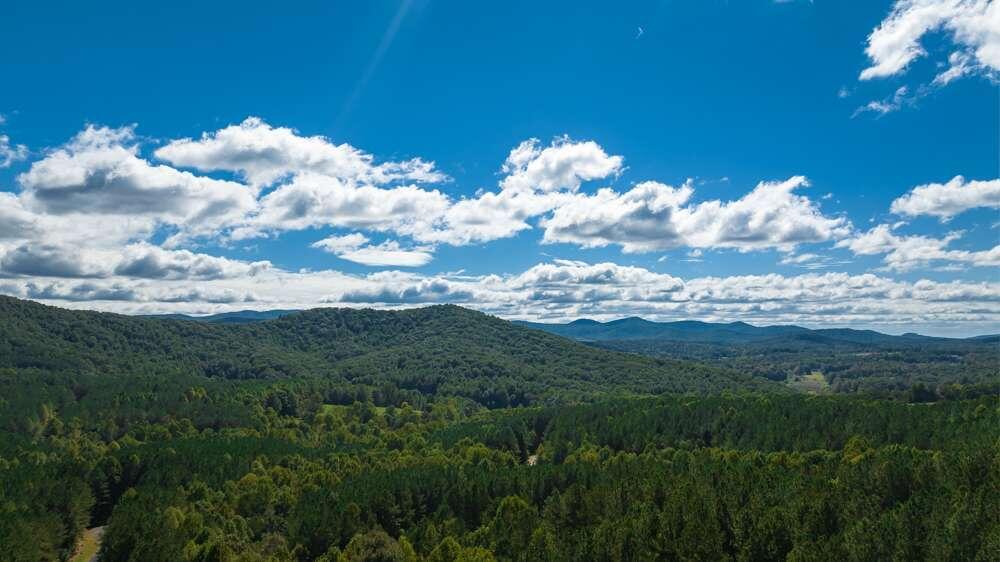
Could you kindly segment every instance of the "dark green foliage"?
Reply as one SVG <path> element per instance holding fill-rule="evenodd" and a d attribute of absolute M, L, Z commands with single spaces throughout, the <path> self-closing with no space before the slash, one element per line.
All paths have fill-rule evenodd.
<path fill-rule="evenodd" d="M 876 396 L 912 399 L 912 387 L 920 384 L 922 401 L 995 394 L 1000 393 L 1000 385 L 996 375 L 1000 368 L 1000 354 L 997 342 L 987 338 L 975 338 L 959 340 L 886 336 L 887 340 L 816 340 L 804 337 L 794 337 L 735 344 L 711 343 L 653 339 L 595 341 L 600 348 L 636 353 L 653 357 L 704 362 L 738 370 L 756 377 L 781 382 L 793 382 L 795 378 L 819 372 L 834 393 L 860 393 Z"/>
<path fill-rule="evenodd" d="M 273 320 L 244 324 L 222 325 L 189 321 L 153 319 L 60 309 L 0 296 L 0 368 L 35 369 L 46 372 L 111 375 L 191 375 L 230 379 L 259 379 L 321 377 L 345 383 L 387 388 L 400 394 L 464 396 L 492 408 L 581 399 L 611 392 L 639 394 L 760 388 L 763 382 L 730 371 L 682 361 L 658 360 L 591 348 L 459 307 L 439 306 L 396 312 L 342 309 L 320 309 L 286 315 Z"/>
<path fill-rule="evenodd" d="M 591 405 L 462 413 L 457 402 L 437 404 L 394 429 L 392 419 L 406 419 L 406 407 L 326 406 L 303 418 L 258 408 L 248 427 L 191 433 L 170 425 L 142 423 L 111 445 L 84 427 L 72 443 L 53 433 L 4 458 L 0 474 L 8 512 L 0 529 L 5 539 L 38 535 L 26 560 L 56 557 L 87 497 L 74 492 L 85 482 L 111 505 L 103 552 L 106 560 L 430 560 L 729 559 L 736 560 L 835 559 L 989 559 L 1000 499 L 1000 401 L 994 398 L 915 405 L 841 397 L 749 395 L 621 400 Z M 76 447 L 98 452 L 82 462 L 70 461 Z M 106 523 L 96 505 L 90 524 Z"/>
<path fill-rule="evenodd" d="M 106 525 L 101 552 L 102 561 L 381 561 L 420 562 L 633 560 L 995 560 L 1000 532 L 1000 397 L 951 386 L 944 401 L 941 389 L 914 385 L 904 401 L 848 396 L 805 396 L 750 383 L 730 371 L 676 361 L 660 361 L 587 347 L 451 306 L 398 312 L 318 310 L 255 323 L 224 325 L 71 312 L 0 298 L 0 502 L 0 560 L 66 560 L 84 527 Z"/>
<path fill-rule="evenodd" d="M 340 558 L 348 562 L 406 562 L 406 556 L 403 549 L 397 541 L 381 530 L 373 530 L 355 535 L 347 545 Z"/>

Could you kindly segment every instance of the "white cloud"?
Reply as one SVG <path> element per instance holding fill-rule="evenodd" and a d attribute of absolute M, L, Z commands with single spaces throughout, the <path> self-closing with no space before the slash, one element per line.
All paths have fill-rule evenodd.
<path fill-rule="evenodd" d="M 456 201 L 440 191 L 414 185 L 383 185 L 399 181 L 428 182 L 448 179 L 429 163 L 419 159 L 376 164 L 373 157 L 347 144 L 335 145 L 322 136 L 305 137 L 288 128 L 271 126 L 254 117 L 241 123 L 203 134 L 200 139 L 173 140 L 154 152 L 162 160 L 203 171 L 226 170 L 246 178 L 249 185 L 179 170 L 167 165 L 152 163 L 142 157 L 133 126 L 116 128 L 88 126 L 62 147 L 52 150 L 18 177 L 21 193 L 0 198 L 0 240 L 63 247 L 82 237 L 88 246 L 106 251 L 147 240 L 167 228 L 166 247 L 177 248 L 203 238 L 229 242 L 311 228 L 332 227 L 391 233 L 423 245 L 404 250 L 396 241 L 356 248 L 341 257 L 372 265 L 420 265 L 430 261 L 434 244 L 465 245 L 508 237 L 532 227 L 530 221 L 560 205 L 584 182 L 604 178 L 621 171 L 622 157 L 609 155 L 593 141 L 574 142 L 562 136 L 545 147 L 536 140 L 525 141 L 513 150 L 504 164 L 499 189 Z M 260 196 L 262 186 L 279 183 Z"/>
<path fill-rule="evenodd" d="M 73 245 L 32 241 L 5 249 L 0 246 L 0 275 L 11 276 L 66 278 L 106 278 L 111 277 L 180 280 L 211 280 L 253 276 L 272 267 L 269 261 L 247 262 L 192 252 L 187 250 L 169 250 L 143 242 L 129 245 L 119 249 L 109 249 L 77 244 Z"/>
<path fill-rule="evenodd" d="M 338 253 L 342 258 L 369 265 L 420 266 L 431 261 L 435 244 L 462 245 L 504 238 L 533 227 L 529 221 L 568 201 L 583 182 L 604 178 L 621 171 L 622 157 L 609 155 L 593 141 L 574 142 L 564 136 L 543 147 L 534 139 L 514 148 L 504 164 L 499 190 L 456 201 L 437 190 L 413 185 L 381 186 L 398 180 L 441 181 L 447 178 L 421 160 L 376 164 L 371 156 L 348 145 L 335 145 L 322 137 L 302 137 L 290 129 L 270 126 L 252 117 L 241 124 L 204 134 L 199 140 L 184 139 L 167 144 L 155 153 L 169 162 L 202 170 L 223 170 L 244 176 L 252 185 L 209 177 L 150 162 L 142 157 L 133 126 L 116 128 L 88 126 L 63 146 L 50 151 L 18 177 L 21 193 L 0 195 L 1 249 L 24 272 L 31 266 L 62 275 L 112 276 L 115 264 L 130 256 L 136 264 L 119 263 L 120 271 L 135 275 L 204 277 L 234 270 L 233 265 L 207 261 L 208 255 L 161 252 L 147 242 L 167 228 L 166 246 L 175 249 L 199 238 L 232 241 L 318 227 L 348 228 L 389 233 L 412 239 L 417 245 L 406 249 L 395 240 L 359 246 Z M 101 267 L 74 271 L 59 262 L 65 249 L 82 239 L 85 251 L 103 252 Z M 279 184 L 259 198 L 261 186 L 281 180 Z M 37 246 L 33 254 L 22 248 L 25 244 Z M 90 254 L 80 252 L 80 261 Z"/>
<path fill-rule="evenodd" d="M 358 276 L 329 271 L 291 273 L 270 267 L 254 276 L 199 281 L 196 290 L 184 280 L 127 280 L 117 277 L 93 280 L 9 279 L 0 284 L 0 292 L 62 305 L 135 313 L 149 313 L 173 311 L 202 314 L 247 308 L 309 308 L 321 303 L 391 307 L 454 302 L 510 318 L 565 320 L 584 316 L 606 319 L 635 315 L 661 320 L 695 318 L 713 321 L 743 320 L 760 324 L 797 323 L 832 325 L 906 324 L 908 329 L 930 324 L 965 324 L 972 331 L 1000 325 L 1000 283 L 956 281 L 944 283 L 925 279 L 908 282 L 871 274 L 815 273 L 787 276 L 777 274 L 682 278 L 618 264 L 562 261 L 538 264 L 517 275 L 424 275 L 391 271 Z"/>
<path fill-rule="evenodd" d="M 781 264 L 790 265 L 802 265 L 822 259 L 818 254 L 810 253 L 802 253 L 804 254 L 792 255 L 787 255 L 782 258 L 780 262 Z"/>
<path fill-rule="evenodd" d="M 339 254 L 339 258 L 361 264 L 372 266 L 384 266 L 419 267 L 430 263 L 433 259 L 433 247 L 421 246 L 410 248 L 402 248 L 397 241 L 390 240 L 375 246 L 366 246 Z"/>
<path fill-rule="evenodd" d="M 109 258 L 113 258 L 113 252 L 68 246 L 42 243 L 27 243 L 13 247 L 0 255 L 0 275 L 10 275 L 30 277 L 51 277 L 102 278 L 110 275 Z"/>
<path fill-rule="evenodd" d="M 133 287 L 120 283 L 100 283 L 87 281 L 78 283 L 56 282 L 40 283 L 30 282 L 25 285 L 18 296 L 45 301 L 71 301 L 88 303 L 98 301 L 118 301 L 132 303 L 142 300 L 144 296 Z"/>
<path fill-rule="evenodd" d="M 848 248 L 857 255 L 885 255 L 884 262 L 887 269 L 897 271 L 906 271 L 921 267 L 926 267 L 941 262 L 977 267 L 993 267 L 1000 266 L 1000 244 L 989 250 L 977 251 L 957 250 L 947 249 L 950 244 L 961 237 L 961 232 L 950 233 L 943 238 L 934 238 L 920 235 L 900 236 L 894 233 L 891 226 L 883 224 L 849 239 L 838 242 L 837 246 Z"/>
<path fill-rule="evenodd" d="M 883 100 L 874 100 L 856 109 L 852 117 L 868 112 L 876 113 L 880 116 L 899 110 L 904 103 L 913 102 L 907 98 L 908 90 L 908 86 L 901 86 L 890 96 Z"/>
<path fill-rule="evenodd" d="M 586 247 L 596 247 L 619 244 L 625 252 L 646 252 L 684 246 L 695 248 L 736 248 L 742 250 L 773 248 L 788 250 L 801 243 L 825 241 L 845 236 L 851 231 L 847 219 L 825 217 L 814 202 L 792 191 L 809 185 L 805 177 L 797 176 L 781 182 L 761 182 L 751 192 L 736 200 L 726 202 L 715 200 L 694 204 L 688 203 L 695 191 L 689 182 L 680 187 L 673 187 L 656 182 L 643 182 L 623 194 L 605 188 L 592 195 L 580 195 L 555 209 L 551 218 L 542 221 L 545 242 L 570 242 Z"/>
<path fill-rule="evenodd" d="M 15 162 L 26 159 L 29 151 L 25 145 L 17 144 L 11 144 L 10 139 L 8 135 L 0 135 L 0 168 L 8 168 Z"/>
<path fill-rule="evenodd" d="M 418 158 L 404 161 L 375 164 L 373 156 L 347 144 L 336 145 L 324 136 L 303 137 L 287 127 L 273 127 L 256 117 L 249 117 L 238 125 L 232 125 L 211 133 L 206 132 L 197 140 L 188 138 L 172 141 L 154 152 L 156 157 L 178 166 L 194 168 L 203 171 L 226 171 L 239 173 L 255 186 L 269 185 L 286 176 L 305 173 L 318 174 L 363 184 L 382 184 L 394 181 L 439 182 L 447 180 L 447 176 L 435 170 L 433 163 Z"/>
<path fill-rule="evenodd" d="M 159 310 L 184 310 L 192 306 L 208 306 L 218 310 L 222 307 L 245 308 L 250 303 L 258 303 L 256 295 L 225 288 L 190 288 L 178 287 L 170 288 L 113 281 L 104 282 L 32 281 L 21 287 L 15 287 L 13 291 L 14 296 L 52 302 L 64 305 L 66 301 L 73 303 L 83 303 L 83 307 L 93 307 L 93 303 L 99 303 L 100 309 L 129 311 L 141 313 Z M 153 307 L 144 311 L 147 302 Z"/>
<path fill-rule="evenodd" d="M 359 185 L 354 181 L 317 173 L 300 173 L 261 199 L 259 211 L 233 233 L 233 238 L 247 238 L 273 232 L 323 226 L 390 232 L 424 243 L 462 245 L 505 238 L 532 227 L 527 220 L 546 213 L 570 198 L 583 182 L 605 178 L 621 170 L 621 156 L 610 156 L 593 141 L 576 142 L 563 137 L 542 148 L 536 138 L 526 141 L 511 151 L 501 170 L 507 174 L 500 182 L 500 191 L 482 192 L 471 198 L 454 200 L 437 190 L 429 190 L 413 185 L 386 188 L 370 185 Z"/>
<path fill-rule="evenodd" d="M 528 220 L 545 214 L 572 199 L 572 193 L 577 191 L 583 182 L 604 179 L 617 174 L 622 170 L 622 156 L 609 155 L 594 141 L 574 141 L 566 137 L 559 137 L 543 149 L 537 139 L 530 139 L 513 148 L 501 168 L 505 176 L 500 182 L 500 192 L 480 192 L 474 197 L 452 202 L 445 212 L 433 222 L 426 221 L 407 234 L 422 242 L 464 245 L 506 238 L 532 228 Z"/>
<path fill-rule="evenodd" d="M 354 233 L 343 236 L 333 236 L 316 242 L 311 246 L 330 252 L 345 260 L 371 266 L 388 266 L 417 267 L 425 265 L 432 261 L 434 248 L 429 246 L 419 246 L 411 248 L 402 248 L 396 240 L 388 240 L 378 245 L 370 245 L 368 238 L 358 233 Z"/>
<path fill-rule="evenodd" d="M 241 261 L 182 248 L 196 241 L 233 240 L 320 227 L 357 230 L 352 234 L 321 239 L 315 246 L 350 261 L 373 266 L 416 267 L 429 263 L 438 244 L 465 245 L 512 236 L 539 223 L 546 241 L 591 246 L 619 245 L 628 253 L 687 247 L 692 260 L 716 248 L 795 250 L 799 244 L 843 239 L 852 233 L 847 218 L 823 215 L 816 202 L 795 191 L 809 184 L 803 176 L 762 184 L 734 199 L 697 202 L 691 182 L 677 187 L 646 181 L 622 192 L 609 188 L 583 191 L 583 183 L 611 178 L 622 171 L 623 160 L 590 141 L 558 139 L 546 147 L 531 139 L 511 150 L 496 188 L 461 200 L 421 185 L 394 182 L 436 181 L 438 172 L 412 164 L 379 164 L 358 150 L 252 120 L 191 140 L 168 143 L 162 157 L 179 166 L 234 172 L 251 184 L 216 179 L 143 159 L 132 128 L 88 127 L 66 145 L 48 152 L 19 176 L 20 194 L 0 193 L 0 291 L 39 300 L 128 312 L 213 312 L 242 308 L 305 308 L 321 303 L 392 306 L 455 301 L 504 316 L 552 319 L 638 315 L 660 318 L 746 319 L 761 322 L 921 322 L 928 318 L 958 322 L 995 322 L 1000 316 L 997 284 L 904 282 L 871 275 L 734 276 L 686 279 L 633 266 L 558 260 L 517 273 L 473 276 L 459 274 L 425 275 L 390 270 L 360 277 L 331 270 L 288 272 L 263 261 Z M 860 254 L 886 255 L 886 265 L 894 271 L 926 266 L 985 265 L 996 262 L 998 249 L 976 252 L 948 248 L 955 238 L 901 237 L 890 231 L 857 235 L 842 244 Z M 974 206 L 996 207 L 996 181 L 969 182 L 957 177 L 946 185 L 921 186 L 896 201 L 892 211 L 902 214 L 928 214 L 946 219 Z M 833 263 L 823 255 L 787 255 L 783 262 L 804 267 L 824 267 Z M 374 231 L 390 238 L 376 245 L 368 238 Z M 166 234 L 171 246 L 152 243 Z"/>
<path fill-rule="evenodd" d="M 447 196 L 436 190 L 428 190 L 412 185 L 389 188 L 384 188 L 367 185 L 359 186 L 328 176 L 313 174 L 301 174 L 261 198 L 259 204 L 259 211 L 233 232 L 233 238 L 242 239 L 285 230 L 296 230 L 324 226 L 365 229 L 377 231 L 394 231 L 404 235 L 411 235 L 433 229 L 433 223 L 441 217 L 451 204 Z"/>
<path fill-rule="evenodd" d="M 329 303 L 376 304 L 389 305 L 401 305 L 468 302 L 474 298 L 473 292 L 462 283 L 442 278 L 422 278 L 394 272 L 388 272 L 379 274 L 372 274 L 365 279 L 365 287 L 348 291 L 339 296 L 327 299 Z"/>
<path fill-rule="evenodd" d="M 972 61 L 972 57 L 967 53 L 958 51 L 960 52 L 954 52 L 949 55 L 949 63 L 947 69 L 938 73 L 935 77 L 932 83 L 937 86 L 944 86 L 955 80 L 970 74 L 974 72 L 976 68 Z"/>
<path fill-rule="evenodd" d="M 369 242 L 369 238 L 359 233 L 353 233 L 348 235 L 338 236 L 332 236 L 316 242 L 311 245 L 312 247 L 322 249 L 328 252 L 336 254 L 342 253 L 348 251 L 355 250 L 360 247 L 365 245 Z"/>
<path fill-rule="evenodd" d="M 825 269 L 851 262 L 845 261 L 836 261 L 829 256 L 812 253 L 804 253 L 800 254 L 788 254 L 782 257 L 779 263 L 783 265 L 788 265 L 809 270 L 816 270 Z"/>
<path fill-rule="evenodd" d="M 981 207 L 985 208 L 1000 209 L 1000 179 L 977 181 L 968 181 L 962 176 L 956 176 L 945 184 L 931 183 L 915 187 L 909 192 L 893 201 L 890 208 L 893 213 L 909 216 L 930 215 L 945 221 L 968 210 Z"/>
<path fill-rule="evenodd" d="M 32 213 L 24 208 L 21 201 L 16 195 L 0 191 L 0 241 L 7 239 L 22 239 L 35 236 L 40 232 L 37 224 L 38 218 Z"/>
<path fill-rule="evenodd" d="M 508 283 L 511 287 L 539 289 L 544 288 L 560 288 L 599 285 L 608 286 L 656 287 L 657 292 L 673 292 L 684 286 L 681 280 L 670 275 L 653 272 L 639 267 L 621 265 L 609 262 L 594 264 L 580 261 L 555 259 L 552 263 L 538 264 L 521 274 L 510 279 Z"/>
<path fill-rule="evenodd" d="M 925 35 L 937 31 L 945 33 L 957 49 L 949 58 L 951 67 L 937 78 L 937 83 L 946 83 L 958 76 L 975 70 L 993 78 L 1000 69 L 1000 5 L 990 0 L 897 0 L 888 16 L 869 35 L 865 51 L 872 64 L 860 73 L 860 80 L 889 77 L 905 72 L 913 61 L 928 54 L 920 43 Z"/>
<path fill-rule="evenodd" d="M 271 263 L 267 261 L 248 262 L 196 253 L 186 250 L 168 250 L 146 243 L 140 243 L 126 247 L 120 260 L 114 268 L 114 273 L 120 276 L 156 279 L 189 279 L 193 280 L 224 279 L 256 275 L 271 268 Z"/>
<path fill-rule="evenodd" d="M 621 169 L 623 159 L 619 156 L 610 156 L 594 141 L 573 142 L 567 136 L 555 140 L 548 147 L 540 148 L 538 139 L 530 139 L 522 143 L 511 151 L 501 170 L 508 175 L 501 181 L 501 186 L 504 190 L 549 192 L 563 190 L 577 191 L 582 182 L 605 178 L 618 173 Z"/>
<path fill-rule="evenodd" d="M 460 245 L 490 241 L 510 237 L 524 230 L 529 230 L 533 226 L 527 221 L 548 212 L 564 203 L 572 200 L 572 194 L 564 192 L 545 192 L 523 191 L 511 189 L 480 194 L 473 198 L 459 200 L 450 205 L 432 227 L 421 229 L 413 229 L 412 236 L 424 242 Z"/>
<path fill-rule="evenodd" d="M 79 215 L 148 219 L 136 223 L 138 230 L 147 230 L 150 222 L 174 226 L 181 230 L 179 237 L 209 235 L 240 219 L 256 206 L 252 189 L 238 183 L 197 176 L 162 165 L 153 165 L 138 156 L 132 127 L 116 129 L 89 126 L 69 143 L 36 162 L 18 178 L 23 189 L 21 196 L 25 207 L 37 213 L 68 216 Z"/>
<path fill-rule="evenodd" d="M 202 170 L 224 170 L 244 175 L 253 185 L 200 176 L 164 165 L 153 165 L 139 156 L 132 128 L 88 127 L 64 147 L 52 152 L 20 176 L 22 207 L 44 217 L 64 216 L 75 225 L 113 217 L 129 226 L 117 234 L 118 243 L 146 240 L 161 226 L 176 229 L 166 243 L 174 248 L 196 237 L 219 237 L 231 241 L 320 227 L 344 228 L 393 234 L 421 244 L 467 245 L 508 237 L 533 227 L 531 220 L 541 218 L 546 240 L 593 246 L 620 244 L 627 253 L 677 247 L 790 248 L 801 242 L 824 241 L 844 234 L 849 226 L 844 219 L 824 217 L 809 199 L 790 192 L 808 183 L 802 178 L 762 184 L 738 201 L 687 204 L 694 190 L 688 185 L 676 188 L 649 181 L 621 194 L 607 188 L 591 195 L 577 192 L 584 182 L 608 178 L 622 171 L 623 157 L 608 154 L 596 142 L 558 138 L 546 147 L 533 138 L 513 148 L 504 164 L 498 191 L 482 192 L 471 198 L 454 200 L 440 191 L 413 185 L 382 186 L 392 180 L 443 180 L 435 170 L 408 162 L 375 164 L 372 157 L 348 145 L 335 145 L 322 137 L 302 137 L 290 129 L 271 126 L 253 118 L 192 140 L 173 141 L 155 152 L 161 159 Z M 395 241 L 343 252 L 342 258 L 373 265 L 419 265 L 430 261 L 432 247 L 403 248 Z M 258 199 L 256 186 L 283 181 Z"/>

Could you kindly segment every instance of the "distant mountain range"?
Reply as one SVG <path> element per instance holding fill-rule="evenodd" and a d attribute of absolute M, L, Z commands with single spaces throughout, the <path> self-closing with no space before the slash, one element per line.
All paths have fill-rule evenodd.
<path fill-rule="evenodd" d="M 580 319 L 566 323 L 544 323 L 513 320 L 514 324 L 547 332 L 579 341 L 594 342 L 618 340 L 665 340 L 697 343 L 736 344 L 758 343 L 775 340 L 822 344 L 827 343 L 871 344 L 882 345 L 959 341 L 994 342 L 1000 343 L 1000 335 L 985 335 L 966 338 L 947 338 L 908 333 L 896 336 L 875 331 L 843 328 L 813 329 L 792 325 L 755 326 L 744 322 L 714 323 L 690 320 L 684 321 L 654 322 L 636 316 L 605 322 L 589 319 Z M 243 324 L 278 318 L 301 311 L 299 310 L 245 310 L 202 316 L 175 314 L 146 315 L 150 318 L 186 320 L 219 324 Z"/>
<path fill-rule="evenodd" d="M 295 310 L 267 310 L 263 311 L 247 310 L 201 316 L 197 316 L 181 314 L 169 314 L 147 315 L 143 317 L 150 318 L 181 320 L 187 320 L 212 323 L 225 324 L 240 324 L 274 319 L 301 311 Z"/>
<path fill-rule="evenodd" d="M 520 321 L 514 323 L 576 340 L 595 342 L 618 340 L 665 340 L 698 343 L 727 344 L 745 344 L 769 341 L 796 341 L 820 344 L 828 343 L 875 344 L 903 344 L 910 345 L 930 342 L 963 341 L 950 338 L 931 337 L 912 333 L 894 336 L 871 330 L 859 330 L 842 328 L 826 329 L 809 329 L 794 325 L 754 326 L 744 322 L 722 323 L 712 323 L 697 321 L 654 322 L 636 317 L 631 317 L 605 322 L 588 319 L 581 319 L 566 323 L 543 323 Z M 1000 341 L 1000 335 L 990 335 L 967 339 L 978 341 Z"/>

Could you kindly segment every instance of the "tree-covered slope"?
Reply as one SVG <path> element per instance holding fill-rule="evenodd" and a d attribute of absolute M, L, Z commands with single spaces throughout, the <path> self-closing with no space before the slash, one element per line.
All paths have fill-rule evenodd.
<path fill-rule="evenodd" d="M 681 396 L 617 400 L 588 404 L 466 412 L 451 398 L 429 408 L 313 405 L 288 415 L 259 403 L 216 402 L 215 409 L 242 408 L 248 415 L 236 426 L 213 430 L 179 412 L 162 422 L 122 426 L 112 433 L 68 411 L 45 412 L 44 427 L 0 457 L 0 560 L 64 560 L 84 527 L 106 526 L 101 561 L 148 562 L 224 560 L 262 562 L 458 561 L 530 562 L 690 560 L 993 560 L 1000 534 L 996 396 L 920 406 L 839 396 L 743 394 L 705 397 Z M 224 381 L 236 385 L 257 385 L 262 381 Z"/>
<path fill-rule="evenodd" d="M 472 560 L 503 562 L 594 560 L 990 560 L 998 542 L 997 397 L 945 396 L 935 404 L 770 392 L 624 397 L 615 395 L 688 390 L 742 389 L 756 386 L 728 370 L 590 347 L 454 306 L 393 312 L 323 309 L 253 323 L 219 324 L 69 311 L 11 299 L 0 301 L 0 561 L 68 560 L 86 529 L 105 528 L 99 557 L 105 562 L 209 561 L 282 562 L 395 560 L 413 562 Z"/>
<path fill-rule="evenodd" d="M 368 385 L 390 384 L 400 389 L 469 397 L 491 407 L 532 403 L 542 397 L 576 399 L 598 392 L 650 393 L 704 391 L 761 387 L 764 382 L 726 370 L 683 361 L 649 358 L 590 347 L 456 306 L 437 306 L 401 311 L 341 309 L 315 309 L 255 323 L 221 324 L 67 310 L 0 296 L 0 367 L 58 372 L 119 375 L 140 374 L 180 374 L 239 379 L 321 376 Z"/>

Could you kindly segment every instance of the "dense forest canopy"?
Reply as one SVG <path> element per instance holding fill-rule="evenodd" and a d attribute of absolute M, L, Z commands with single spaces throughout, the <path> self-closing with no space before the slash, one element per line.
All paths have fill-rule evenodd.
<path fill-rule="evenodd" d="M 101 561 L 293 561 L 858 560 L 994 560 L 1000 542 L 1000 399 L 983 384 L 929 380 L 920 393 L 812 395 L 755 373 L 754 353 L 737 362 L 689 353 L 686 359 L 653 358 L 588 346 L 461 308 L 442 306 L 396 312 L 320 309 L 257 322 L 211 323 L 71 311 L 0 297 L 0 560 L 68 560 L 86 528 L 102 527 Z"/>
<path fill-rule="evenodd" d="M 366 385 L 390 384 L 405 392 L 464 396 L 491 407 L 525 405 L 548 399 L 553 400 L 613 393 L 653 393 L 747 389 L 768 386 L 768 381 L 693 362 L 650 358 L 596 349 L 456 306 L 436 306 L 395 312 L 366 309 L 315 309 L 257 323 L 221 324 L 142 318 L 54 308 L 7 297 L 0 297 L 0 367 L 102 375 L 183 374 L 230 379 L 271 379 L 314 377 Z"/>

